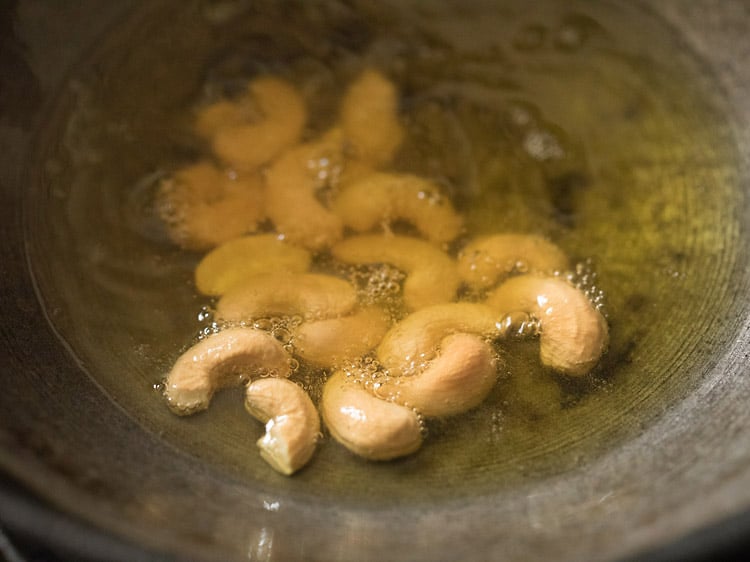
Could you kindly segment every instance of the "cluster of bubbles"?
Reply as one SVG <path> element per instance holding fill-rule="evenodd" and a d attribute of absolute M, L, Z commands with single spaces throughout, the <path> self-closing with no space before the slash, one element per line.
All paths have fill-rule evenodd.
<path fill-rule="evenodd" d="M 369 355 L 349 361 L 341 370 L 348 379 L 356 384 L 360 384 L 363 388 L 372 394 L 377 396 L 379 390 L 385 381 L 389 381 L 391 376 L 386 368 L 375 358 Z M 413 410 L 417 417 L 421 433 L 424 439 L 427 436 L 428 428 L 423 415 L 416 409 L 411 406 L 407 403 L 402 403 L 402 405 Z M 389 395 L 386 399 L 391 402 L 397 402 L 398 394 Z M 401 376 L 408 376 L 408 373 L 404 372 Z"/>
<path fill-rule="evenodd" d="M 540 329 L 540 320 L 535 316 L 522 311 L 512 311 L 501 318 L 496 324 L 497 333 L 500 338 L 517 337 L 521 338 L 532 337 L 539 335 Z"/>
<path fill-rule="evenodd" d="M 308 160 L 307 164 L 307 168 L 311 171 L 316 183 L 315 194 L 319 201 L 327 207 L 330 207 L 332 201 L 338 193 L 341 181 L 341 177 L 344 171 L 344 164 L 340 155 L 336 155 L 332 154 L 324 154 L 314 159 Z"/>
<path fill-rule="evenodd" d="M 402 285 L 406 276 L 401 270 L 388 264 L 382 264 L 362 265 L 346 267 L 345 275 L 357 290 L 359 300 L 366 304 L 395 304 L 402 291 Z"/>
<path fill-rule="evenodd" d="M 597 285 L 598 279 L 598 275 L 591 259 L 586 259 L 575 264 L 575 267 L 570 271 L 564 274 L 566 280 L 584 293 L 598 311 L 607 318 L 605 292 Z"/>

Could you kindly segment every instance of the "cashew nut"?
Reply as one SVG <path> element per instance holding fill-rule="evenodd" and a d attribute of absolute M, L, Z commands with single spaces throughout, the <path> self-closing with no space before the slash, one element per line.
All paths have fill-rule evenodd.
<path fill-rule="evenodd" d="M 438 186 L 425 179 L 414 175 L 380 172 L 376 172 L 355 181 L 346 187 L 333 203 L 332 209 L 343 221 L 345 225 L 358 232 L 366 232 L 377 226 L 399 220 L 404 220 L 413 224 L 421 234 L 431 241 L 437 243 L 449 242 L 458 236 L 462 227 L 462 218 L 454 209 L 449 200 L 442 195 Z"/>
<path fill-rule="evenodd" d="M 207 337 L 190 348 L 178 358 L 166 379 L 164 393 L 169 407 L 178 415 L 187 415 L 207 408 L 215 391 L 221 388 L 238 385 L 255 375 L 287 377 L 291 374 L 290 357 L 281 344 L 268 333 L 250 328 L 229 328 Z"/>
<path fill-rule="evenodd" d="M 322 417 L 335 440 L 356 454 L 371 460 L 388 460 L 414 453 L 420 447 L 423 439 L 420 420 L 416 412 L 410 408 L 375 397 L 358 383 L 347 379 L 346 375 L 341 371 L 337 371 L 327 381 L 324 387 L 321 404 Z"/>
<path fill-rule="evenodd" d="M 199 291 L 208 295 L 221 295 L 255 275 L 267 272 L 277 272 L 300 273 L 308 269 L 312 257 L 306 250 L 289 245 L 275 234 L 262 234 L 233 239 L 215 248 L 202 258 L 195 271 L 195 282 Z"/>
<path fill-rule="evenodd" d="M 398 93 L 393 83 L 376 70 L 365 70 L 348 89 L 342 102 L 340 120 L 347 140 L 352 148 L 356 159 L 378 166 L 389 162 L 402 142 L 404 131 L 398 120 Z"/>
<path fill-rule="evenodd" d="M 273 77 L 260 77 L 250 82 L 247 95 L 234 103 L 225 101 L 208 106 L 199 114 L 196 126 L 198 132 L 211 139 L 214 153 L 225 162 L 240 169 L 256 169 L 270 161 L 284 149 L 295 144 L 299 140 L 307 118 L 307 114 L 304 100 L 298 91 L 286 81 Z"/>
<path fill-rule="evenodd" d="M 264 217 L 264 194 L 261 178 L 254 174 L 238 175 L 225 173 L 208 162 L 200 162 L 180 170 L 170 179 L 162 183 L 159 194 L 158 211 L 168 227 L 170 236 L 181 247 L 193 250 L 203 250 L 257 229 L 258 224 Z"/>
<path fill-rule="evenodd" d="M 389 327 L 389 317 L 378 307 L 370 307 L 345 317 L 302 323 L 296 330 L 293 341 L 296 353 L 305 360 L 319 367 L 333 367 L 365 355 L 379 343 Z"/>
<path fill-rule="evenodd" d="M 412 310 L 452 300 L 460 283 L 454 262 L 446 253 L 427 242 L 419 239 L 403 236 L 363 235 L 349 238 L 331 247 L 331 253 L 337 260 L 350 264 L 389 263 L 407 274 L 403 289 L 403 297 L 405 305 Z"/>
<path fill-rule="evenodd" d="M 491 346 L 480 337 L 464 333 L 457 333 L 446 337 L 441 341 L 438 355 L 423 372 L 409 376 L 394 377 L 387 376 L 374 393 L 380 397 L 413 407 L 425 416 L 447 416 L 462 413 L 478 405 L 486 398 L 496 381 L 496 367 Z"/>
<path fill-rule="evenodd" d="M 506 314 L 523 311 L 537 318 L 540 326 L 540 356 L 543 364 L 567 375 L 580 376 L 589 372 L 596 364 L 608 345 L 608 326 L 602 315 L 583 292 L 560 278 L 531 275 L 512 277 L 488 295 L 486 304 L 499 313 Z"/>
<path fill-rule="evenodd" d="M 567 270 L 569 263 L 568 258 L 560 248 L 540 236 L 525 234 L 496 234 L 475 239 L 464 247 L 458 257 L 458 270 L 462 279 L 475 289 L 486 289 L 492 287 L 500 280 L 515 270 L 524 273 L 540 273 L 550 275 L 557 271 Z"/>
<path fill-rule="evenodd" d="M 266 424 L 264 436 L 257 441 L 261 456 L 277 471 L 286 475 L 290 475 L 298 470 L 308 462 L 314 453 L 320 431 L 320 423 L 317 409 L 308 395 L 301 387 L 287 379 L 265 378 L 252 381 L 246 389 L 245 400 L 245 408 L 253 417 Z"/>
<path fill-rule="evenodd" d="M 318 250 L 328 247 L 340 239 L 343 233 L 343 224 L 340 218 L 321 204 L 316 195 L 319 190 L 329 185 L 342 168 L 343 154 L 343 137 L 340 129 L 333 129 L 318 140 L 293 147 L 282 154 L 269 168 L 266 175 L 266 211 L 278 230 L 290 241 L 313 250 Z"/>
<path fill-rule="evenodd" d="M 285 273 L 269 273 L 253 276 L 223 295 L 217 304 L 216 310 L 217 318 L 224 321 L 243 321 L 276 315 L 287 316 L 301 315 L 305 320 L 318 320 L 338 317 L 350 313 L 357 303 L 356 291 L 348 282 L 333 276 L 308 273 L 291 274 Z"/>
<path fill-rule="evenodd" d="M 488 306 L 479 303 L 460 302 L 437 305 L 425 308 L 411 314 L 390 329 L 386 334 L 377 349 L 377 358 L 391 375 L 401 376 L 419 372 L 423 366 L 433 359 L 440 343 L 446 336 L 459 333 L 472 334 L 484 337 L 490 337 L 498 334 L 498 315 Z"/>

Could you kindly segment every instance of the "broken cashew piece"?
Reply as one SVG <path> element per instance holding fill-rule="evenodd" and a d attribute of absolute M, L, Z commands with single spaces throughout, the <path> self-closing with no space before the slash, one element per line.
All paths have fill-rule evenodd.
<path fill-rule="evenodd" d="M 559 372 L 572 376 L 586 375 L 596 365 L 608 344 L 608 327 L 605 319 L 583 292 L 562 279 L 535 275 L 524 275 L 511 278 L 490 293 L 485 303 L 500 314 L 510 314 L 516 312 L 525 312 L 538 319 L 540 327 L 540 357 L 543 364 Z"/>
<path fill-rule="evenodd" d="M 358 383 L 347 379 L 346 375 L 341 371 L 336 371 L 325 383 L 321 404 L 321 412 L 324 421 L 334 439 L 356 454 L 370 460 L 388 460 L 408 455 L 419 449 L 423 440 L 421 422 L 413 409 L 375 397 Z"/>
<path fill-rule="evenodd" d="M 341 219 L 320 202 L 316 195 L 320 190 L 330 186 L 335 180 L 343 165 L 343 137 L 340 129 L 333 129 L 318 140 L 293 147 L 285 152 L 272 163 L 266 174 L 266 212 L 280 233 L 291 242 L 313 250 L 323 249 L 338 241 L 343 235 L 343 224 Z"/>
<path fill-rule="evenodd" d="M 269 273 L 257 275 L 248 279 L 223 295 L 217 303 L 216 315 L 219 320 L 237 322 L 278 315 L 283 316 L 301 315 L 305 321 L 338 317 L 349 314 L 357 304 L 356 290 L 346 281 L 329 275 L 306 273 L 291 274 L 285 273 Z"/>
<path fill-rule="evenodd" d="M 423 372 L 409 376 L 394 377 L 387 376 L 375 392 L 379 397 L 412 407 L 424 415 L 430 417 L 449 416 L 465 412 L 479 405 L 487 396 L 496 383 L 496 366 L 492 348 L 488 343 L 478 336 L 464 333 L 457 333 L 446 337 L 441 341 L 438 355 Z"/>
<path fill-rule="evenodd" d="M 333 202 L 332 209 L 343 221 L 345 225 L 358 232 L 366 232 L 385 223 L 404 220 L 414 225 L 419 232 L 432 242 L 439 244 L 449 242 L 456 238 L 462 229 L 462 220 L 448 199 L 442 195 L 439 187 L 428 180 L 414 175 L 380 172 L 376 172 L 350 183 Z"/>
<path fill-rule="evenodd" d="M 398 92 L 394 84 L 378 71 L 369 69 L 363 72 L 349 87 L 343 99 L 341 107 L 340 120 L 348 144 L 352 147 L 353 157 L 376 167 L 390 162 L 405 136 L 404 130 L 398 119 Z"/>
<path fill-rule="evenodd" d="M 273 234 L 261 234 L 233 239 L 215 248 L 202 258 L 195 271 L 195 283 L 200 292 L 207 295 L 221 295 L 250 278 L 261 273 L 279 272 L 298 273 L 304 272 L 309 268 L 311 257 L 309 251 L 292 246 Z"/>
<path fill-rule="evenodd" d="M 388 316 L 378 307 L 368 307 L 349 316 L 302 323 L 293 334 L 295 353 L 308 362 L 318 367 L 334 367 L 362 356 L 377 346 L 388 329 L 390 324 Z"/>
<path fill-rule="evenodd" d="M 444 252 L 428 242 L 415 238 L 403 236 L 363 235 L 349 238 L 332 247 L 331 252 L 334 258 L 345 263 L 358 265 L 376 263 L 388 263 L 401 270 L 407 275 L 403 288 L 404 303 L 411 311 L 435 304 L 453 300 L 460 282 L 455 266 L 455 262 Z"/>
<path fill-rule="evenodd" d="M 227 164 L 243 170 L 254 170 L 269 162 L 284 149 L 298 142 L 307 119 L 307 113 L 304 100 L 298 91 L 289 83 L 281 79 L 269 76 L 257 78 L 249 83 L 247 95 L 235 102 L 222 101 L 206 107 L 198 116 L 196 128 L 199 133 L 211 140 L 214 153 Z"/>
<path fill-rule="evenodd" d="M 291 475 L 305 465 L 311 458 L 315 450 L 320 430 L 319 416 L 316 408 L 309 396 L 301 387 L 287 379 L 266 378 L 253 381 L 247 387 L 245 395 L 245 408 L 254 417 L 265 424 L 265 434 L 257 442 L 261 456 L 267 462 L 277 471 L 286 475 Z"/>
<path fill-rule="evenodd" d="M 498 315 L 486 304 L 459 302 L 442 304 L 424 308 L 411 314 L 390 329 L 383 338 L 377 349 L 378 360 L 389 373 L 396 376 L 409 375 L 419 372 L 434 358 L 441 343 L 447 336 L 458 333 L 471 334 L 490 339 L 498 334 Z"/>
<path fill-rule="evenodd" d="M 179 415 L 188 415 L 207 408 L 215 391 L 221 388 L 239 385 L 254 376 L 288 377 L 291 373 L 290 356 L 284 349 L 281 343 L 268 333 L 250 328 L 230 328 L 207 337 L 190 348 L 178 358 L 166 379 L 164 392 L 168 405 L 173 412 Z"/>
<path fill-rule="evenodd" d="M 493 286 L 500 280 L 515 271 L 551 275 L 556 272 L 565 271 L 569 265 L 568 257 L 559 247 L 540 236 L 525 234 L 496 234 L 475 239 L 464 247 L 459 254 L 457 262 L 460 276 L 471 287 L 477 289 L 487 289 Z"/>
<path fill-rule="evenodd" d="M 161 184 L 158 199 L 158 212 L 168 227 L 170 236 L 174 242 L 185 249 L 204 250 L 257 229 L 259 223 L 265 218 L 263 183 L 258 174 L 228 174 L 207 161 L 185 167 Z"/>

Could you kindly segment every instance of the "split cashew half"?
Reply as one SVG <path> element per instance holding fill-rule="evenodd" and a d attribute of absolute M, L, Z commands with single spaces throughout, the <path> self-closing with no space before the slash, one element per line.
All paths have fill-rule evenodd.
<path fill-rule="evenodd" d="M 499 335 L 498 316 L 489 306 L 476 303 L 461 302 L 436 305 L 422 309 L 409 315 L 389 330 L 384 337 L 377 349 L 377 357 L 382 366 L 387 369 L 389 374 L 397 376 L 410 375 L 420 372 L 435 356 L 439 346 L 445 337 L 457 333 L 471 334 L 486 338 L 491 338 Z"/>
<path fill-rule="evenodd" d="M 487 289 L 493 286 L 500 280 L 515 271 L 522 273 L 538 273 L 550 275 L 556 272 L 565 271 L 569 265 L 568 257 L 559 247 L 540 236 L 525 234 L 496 234 L 475 239 L 464 247 L 458 257 L 458 270 L 461 277 L 468 285 L 476 289 Z"/>
<path fill-rule="evenodd" d="M 266 175 L 266 212 L 275 225 L 277 230 L 289 241 L 313 250 L 323 249 L 338 241 L 343 236 L 343 224 L 340 218 L 323 205 L 317 198 L 317 192 L 331 185 L 343 167 L 343 137 L 340 129 L 333 129 L 318 140 L 293 147 L 282 154 L 268 169 Z"/>
<path fill-rule="evenodd" d="M 307 270 L 310 264 L 311 257 L 308 251 L 288 244 L 274 234 L 262 234 L 233 239 L 217 247 L 202 258 L 195 271 L 195 283 L 200 292 L 207 295 L 221 295 L 257 274 L 275 272 L 300 273 Z"/>
<path fill-rule="evenodd" d="M 166 379 L 164 392 L 168 405 L 172 411 L 179 415 L 188 415 L 207 408 L 215 391 L 221 388 L 240 385 L 254 376 L 288 377 L 291 373 L 290 356 L 284 349 L 281 343 L 268 333 L 250 328 L 230 328 L 207 337 L 190 348 L 178 358 Z"/>
<path fill-rule="evenodd" d="M 286 475 L 291 475 L 305 465 L 314 453 L 320 431 L 320 423 L 317 409 L 308 395 L 300 386 L 287 379 L 267 378 L 253 381 L 247 387 L 245 397 L 245 408 L 253 417 L 266 424 L 264 436 L 257 441 L 261 456 L 277 471 Z"/>
<path fill-rule="evenodd" d="M 419 232 L 433 243 L 446 243 L 456 238 L 462 229 L 462 220 L 448 199 L 442 195 L 439 187 L 426 179 L 414 175 L 380 172 L 376 172 L 355 181 L 346 187 L 333 203 L 332 209 L 343 221 L 345 225 L 358 232 L 366 232 L 378 226 L 400 220 L 404 220 L 414 225 Z"/>
<path fill-rule="evenodd" d="M 525 312 L 538 319 L 540 327 L 540 356 L 543 364 L 559 372 L 573 376 L 585 376 L 596 364 L 608 346 L 608 327 L 605 319 L 583 292 L 560 278 L 534 275 L 525 275 L 511 278 L 490 293 L 485 303 L 500 314 L 510 314 L 514 312 Z"/>
<path fill-rule="evenodd" d="M 351 147 L 355 159 L 377 167 L 391 161 L 404 136 L 404 130 L 398 119 L 398 93 L 395 85 L 379 72 L 374 70 L 366 70 L 349 87 L 342 102 L 340 120 L 347 142 Z"/>
<path fill-rule="evenodd" d="M 321 404 L 322 417 L 334 439 L 356 454 L 371 460 L 388 460 L 411 454 L 420 448 L 423 439 L 421 423 L 418 414 L 410 408 L 375 397 L 358 383 L 347 379 L 346 375 L 341 371 L 336 371 L 327 381 L 324 387 Z"/>
<path fill-rule="evenodd" d="M 423 372 L 409 376 L 394 377 L 390 376 L 386 377 L 375 392 L 379 397 L 412 407 L 425 416 L 432 417 L 455 415 L 469 410 L 480 404 L 487 396 L 496 383 L 496 365 L 492 348 L 489 343 L 477 336 L 464 333 L 458 333 L 446 337 L 441 341 L 438 355 Z"/>
<path fill-rule="evenodd" d="M 304 100 L 298 91 L 286 81 L 273 77 L 259 77 L 250 82 L 247 94 L 235 102 L 221 101 L 206 107 L 199 113 L 196 125 L 197 132 L 211 140 L 214 153 L 226 163 L 239 169 L 254 170 L 269 162 L 284 149 L 298 142 L 307 119 L 307 114 Z"/>
<path fill-rule="evenodd" d="M 296 330 L 293 337 L 295 352 L 302 358 L 315 366 L 328 368 L 335 367 L 364 355 L 377 346 L 388 329 L 390 324 L 388 316 L 378 307 L 368 307 L 349 316 L 302 323 Z"/>
<path fill-rule="evenodd" d="M 168 227 L 170 236 L 174 242 L 186 249 L 195 250 L 207 249 L 257 229 L 259 223 L 265 218 L 263 185 L 260 176 L 252 173 L 240 175 L 227 173 L 207 162 L 200 162 L 179 170 L 161 185 L 158 197 L 158 212 Z"/>
<path fill-rule="evenodd" d="M 282 273 L 257 274 L 224 294 L 217 303 L 216 312 L 218 320 L 238 322 L 277 315 L 282 316 L 302 316 L 304 320 L 319 320 L 338 317 L 349 314 L 357 304 L 356 290 L 346 281 L 333 276 L 308 273 L 290 274 Z"/>
<path fill-rule="evenodd" d="M 332 247 L 331 252 L 334 258 L 345 263 L 358 265 L 376 263 L 388 263 L 408 274 L 403 288 L 404 303 L 409 309 L 414 310 L 435 304 L 453 300 L 460 282 L 454 261 L 443 251 L 426 241 L 404 236 L 363 235 L 349 238 Z"/>

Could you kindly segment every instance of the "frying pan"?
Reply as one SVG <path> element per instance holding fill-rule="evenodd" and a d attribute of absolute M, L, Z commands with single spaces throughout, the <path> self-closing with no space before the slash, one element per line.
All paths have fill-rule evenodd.
<path fill-rule="evenodd" d="M 662 30 L 674 52 L 684 53 L 698 81 L 715 96 L 724 139 L 735 148 L 728 197 L 717 191 L 710 262 L 700 270 L 707 284 L 654 324 L 660 329 L 638 341 L 663 349 L 645 358 L 638 347 L 617 351 L 630 370 L 648 373 L 647 390 L 619 411 L 617 419 L 600 422 L 608 434 L 591 449 L 545 451 L 562 459 L 554 468 L 529 460 L 529 468 L 505 471 L 506 479 L 486 473 L 487 485 L 477 478 L 490 465 L 459 461 L 453 472 L 428 452 L 412 461 L 376 467 L 356 461 L 328 441 L 315 464 L 290 480 L 269 473 L 254 459 L 253 442 L 261 430 L 249 423 L 243 428 L 216 427 L 234 420 L 231 392 L 215 399 L 219 402 L 215 418 L 173 419 L 149 404 L 157 402 L 142 383 L 158 379 L 178 349 L 157 346 L 130 319 L 123 294 L 107 303 L 80 298 L 80 288 L 92 272 L 66 272 L 65 263 L 77 264 L 80 249 L 65 244 L 78 236 L 54 212 L 69 201 L 54 190 L 65 173 L 87 162 L 61 162 L 57 157 L 92 82 L 115 91 L 118 77 L 141 67 L 134 43 L 149 37 L 158 43 L 158 28 L 150 24 L 163 5 L 129 0 L 116 3 L 19 1 L 3 7 L 0 93 L 0 467 L 4 475 L 0 520 L 8 528 L 73 556 L 96 559 L 289 560 L 535 560 L 687 559 L 750 534 L 750 205 L 748 203 L 750 9 L 743 0 L 628 2 L 627 11 Z M 175 318 L 160 313 L 160 299 L 188 299 L 191 289 L 177 287 L 170 297 L 157 289 L 139 296 L 154 313 L 156 328 L 168 330 Z M 249 9 L 244 2 L 214 2 L 216 19 Z M 170 67 L 157 53 L 149 59 L 152 77 L 169 76 Z M 330 27 L 347 44 L 368 27 Z M 116 289 L 130 262 L 116 265 L 106 280 Z M 195 85 L 170 93 L 175 104 L 188 104 Z M 475 2 L 468 11 L 475 15 L 493 8 L 494 2 Z M 151 163 L 148 154 L 135 152 L 129 167 Z M 687 250 L 700 247 L 698 234 L 685 232 Z M 167 253 L 171 266 L 188 270 L 180 255 Z M 158 104 L 141 122 L 160 122 Z M 169 128 L 162 129 L 167 144 L 181 145 Z M 305 10 L 296 2 L 278 3 L 284 10 Z M 127 390 L 127 371 L 133 372 L 135 390 Z M 117 107 L 121 117 L 134 109 L 126 103 Z M 190 59 L 197 70 L 211 61 Z M 353 3 L 329 3 L 346 12 Z M 669 300 L 662 287 L 654 298 Z M 149 82 L 158 99 L 159 82 Z M 335 464 L 351 468 L 336 473 Z M 142 365 L 151 365 L 151 380 Z M 717 178 L 705 180 L 710 190 Z"/>

